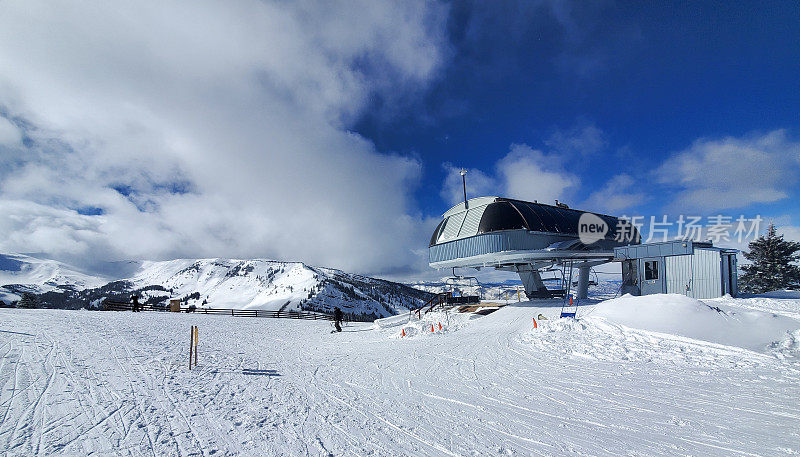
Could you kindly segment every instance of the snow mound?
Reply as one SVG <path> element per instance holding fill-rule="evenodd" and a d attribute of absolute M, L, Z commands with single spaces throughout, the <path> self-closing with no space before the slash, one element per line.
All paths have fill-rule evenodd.
<path fill-rule="evenodd" d="M 421 337 L 436 336 L 456 331 L 467 325 L 472 320 L 483 316 L 481 316 L 470 313 L 446 312 L 440 311 L 424 314 L 420 320 L 414 315 L 409 318 L 409 315 L 397 316 L 393 318 L 383 319 L 381 323 L 376 323 L 374 328 L 379 329 L 385 332 L 389 338 L 416 338 Z"/>
<path fill-rule="evenodd" d="M 691 338 L 731 346 L 736 346 L 751 350 L 764 351 L 774 342 L 783 339 L 787 331 L 792 331 L 800 328 L 800 322 L 790 318 L 763 311 L 723 308 L 719 306 L 712 306 L 693 298 L 675 294 L 657 294 L 638 297 L 628 295 L 599 303 L 589 315 L 594 318 L 599 317 L 627 327 Z"/>
<path fill-rule="evenodd" d="M 540 320 L 538 328 L 531 330 L 520 336 L 520 341 L 531 346 L 535 352 L 543 354 L 555 354 L 562 359 L 578 363 L 589 361 L 614 362 L 641 362 L 659 365 L 689 366 L 706 368 L 735 367 L 751 369 L 771 363 L 772 357 L 733 346 L 717 344 L 686 337 L 631 328 L 624 325 L 612 322 L 605 318 L 591 316 L 577 320 L 569 318 L 550 320 Z"/>

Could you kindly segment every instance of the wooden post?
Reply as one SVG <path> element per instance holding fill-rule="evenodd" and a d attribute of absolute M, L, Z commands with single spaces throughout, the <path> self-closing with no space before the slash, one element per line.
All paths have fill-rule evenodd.
<path fill-rule="evenodd" d="M 192 366 L 192 349 L 194 345 L 194 326 L 192 326 L 190 330 L 190 340 L 189 361 L 189 370 L 191 370 Z"/>
<path fill-rule="evenodd" d="M 196 366 L 198 362 L 198 349 L 199 333 L 199 329 L 196 325 L 194 328 L 194 364 L 196 368 Z"/>

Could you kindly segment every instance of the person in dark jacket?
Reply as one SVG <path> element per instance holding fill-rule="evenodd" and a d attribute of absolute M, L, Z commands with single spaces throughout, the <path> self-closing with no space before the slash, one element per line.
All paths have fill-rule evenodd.
<path fill-rule="evenodd" d="M 138 312 L 141 310 L 141 306 L 139 303 L 138 299 L 139 297 L 135 295 L 134 294 L 131 298 L 132 304 L 132 311 L 134 312 Z"/>
<path fill-rule="evenodd" d="M 334 316 L 335 328 L 337 332 L 341 332 L 342 330 L 341 326 L 342 318 L 342 312 L 340 308 L 336 307 L 334 310 Z"/>

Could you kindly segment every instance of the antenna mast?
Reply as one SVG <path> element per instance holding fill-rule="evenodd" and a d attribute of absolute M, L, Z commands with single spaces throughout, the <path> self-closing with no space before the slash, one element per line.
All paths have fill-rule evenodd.
<path fill-rule="evenodd" d="M 466 169 L 462 168 L 460 171 L 460 175 L 462 176 L 463 191 L 464 195 L 465 210 L 468 209 L 467 197 L 466 190 L 465 177 L 467 173 Z"/>

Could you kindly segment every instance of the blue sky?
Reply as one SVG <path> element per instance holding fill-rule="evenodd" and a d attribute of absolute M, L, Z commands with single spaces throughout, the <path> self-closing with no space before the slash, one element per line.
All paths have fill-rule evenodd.
<path fill-rule="evenodd" d="M 450 205 L 438 193 L 446 172 L 440 164 L 447 161 L 461 167 L 489 170 L 514 142 L 545 150 L 553 136 L 576 134 L 582 128 L 593 127 L 601 131 L 602 144 L 596 152 L 569 165 L 582 178 L 580 193 L 593 192 L 618 173 L 629 173 L 648 194 L 646 200 L 632 208 L 645 215 L 662 214 L 671 201 L 670 186 L 649 187 L 648 174 L 677 152 L 687 149 L 699 138 L 750 137 L 783 128 L 791 138 L 798 138 L 800 96 L 800 10 L 795 2 L 658 2 L 619 4 L 601 1 L 583 12 L 576 5 L 568 22 L 560 22 L 552 8 L 541 5 L 527 9 L 517 6 L 488 11 L 473 5 L 453 8 L 447 32 L 454 49 L 451 63 L 420 104 L 407 107 L 393 119 L 367 113 L 355 130 L 374 141 L 379 149 L 419 154 L 425 166 L 423 182 L 415 194 L 424 213 L 441 212 Z M 796 213 L 797 180 L 782 200 L 745 205 L 739 212 L 779 215 Z M 724 173 L 727 163 L 719 163 L 710 173 Z"/>
<path fill-rule="evenodd" d="M 0 251 L 37 254 L 101 271 L 108 261 L 208 257 L 269 258 L 298 261 L 395 278 L 429 276 L 426 244 L 442 213 L 460 198 L 459 167 L 468 168 L 469 195 L 498 195 L 543 202 L 559 199 L 577 208 L 621 215 L 763 216 L 776 222 L 787 237 L 800 239 L 797 198 L 800 175 L 800 9 L 795 2 L 629 2 L 598 1 L 442 2 L 381 0 L 333 2 L 171 0 L 133 5 L 96 1 L 58 6 L 42 0 L 0 1 L 0 216 Z"/>

